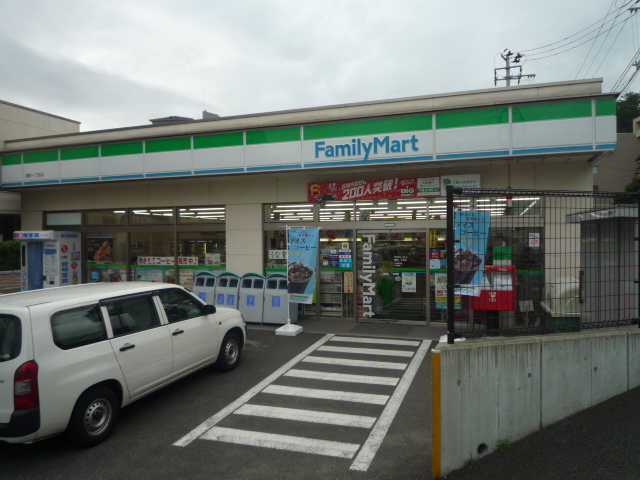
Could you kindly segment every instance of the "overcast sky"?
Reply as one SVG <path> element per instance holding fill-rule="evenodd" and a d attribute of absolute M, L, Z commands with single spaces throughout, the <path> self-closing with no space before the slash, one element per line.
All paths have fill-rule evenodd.
<path fill-rule="evenodd" d="M 0 31 L 0 99 L 82 122 L 81 131 L 149 124 L 149 119 L 173 115 L 202 119 L 202 109 L 225 116 L 489 88 L 494 88 L 494 68 L 505 66 L 499 55 L 506 47 L 514 52 L 528 52 L 522 74 L 535 74 L 535 83 L 604 77 L 604 91 L 620 91 L 632 74 L 623 75 L 639 49 L 638 17 L 628 11 L 638 0 L 493 0 L 489 1 L 409 0 L 0 0 L 2 27 Z M 633 92 L 640 88 L 640 75 L 629 86 Z M 599 29 L 605 16 L 612 20 Z"/>

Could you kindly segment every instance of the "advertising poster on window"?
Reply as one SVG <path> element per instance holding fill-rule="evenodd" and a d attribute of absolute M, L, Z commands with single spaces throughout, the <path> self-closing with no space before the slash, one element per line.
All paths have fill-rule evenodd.
<path fill-rule="evenodd" d="M 488 234 L 490 223 L 490 211 L 459 210 L 454 212 L 454 236 L 459 245 L 454 253 L 454 264 L 455 284 L 460 286 L 456 294 L 475 296 L 479 296 Z"/>
<path fill-rule="evenodd" d="M 319 228 L 291 228 L 287 227 L 287 243 L 288 247 L 287 264 L 287 283 L 290 302 L 297 303 L 309 304 L 313 303 L 313 297 L 315 285 L 314 280 L 319 241 Z"/>
<path fill-rule="evenodd" d="M 416 273 L 412 272 L 402 272 L 401 287 L 403 293 L 416 293 L 416 281 L 417 277 Z"/>
<path fill-rule="evenodd" d="M 87 240 L 87 260 L 90 262 L 113 263 L 113 238 L 101 237 L 89 237 Z"/>

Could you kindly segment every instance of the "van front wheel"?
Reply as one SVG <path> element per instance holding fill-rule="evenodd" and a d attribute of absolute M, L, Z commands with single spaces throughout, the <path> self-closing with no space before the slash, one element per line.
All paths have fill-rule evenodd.
<path fill-rule="evenodd" d="M 104 441 L 110 434 L 117 419 L 119 411 L 118 399 L 111 389 L 103 386 L 98 386 L 87 391 L 76 402 L 66 433 L 69 440 L 76 445 L 84 447 L 92 447 Z"/>

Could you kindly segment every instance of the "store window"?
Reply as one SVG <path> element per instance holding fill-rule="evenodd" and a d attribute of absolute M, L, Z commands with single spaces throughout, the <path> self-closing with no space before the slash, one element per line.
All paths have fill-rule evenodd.
<path fill-rule="evenodd" d="M 178 222 L 183 225 L 192 224 L 215 223 L 225 223 L 225 207 L 198 207 L 178 208 Z"/>
<path fill-rule="evenodd" d="M 111 225 L 126 225 L 126 210 L 122 209 L 109 209 L 107 210 L 91 210 L 85 212 L 85 222 L 88 226 Z"/>
<path fill-rule="evenodd" d="M 152 208 L 150 209 L 132 209 L 130 212 L 130 225 L 170 225 L 175 223 L 175 210 L 172 208 Z"/>
<path fill-rule="evenodd" d="M 45 212 L 45 222 L 46 227 L 67 226 L 78 226 L 82 225 L 82 212 L 78 211 L 72 212 Z"/>
<path fill-rule="evenodd" d="M 306 204 L 287 204 L 265 205 L 264 216 L 265 222 L 269 223 L 274 222 L 285 222 L 289 223 L 293 222 L 314 221 L 315 217 L 315 209 L 316 205 L 312 203 L 308 203 Z"/>
<path fill-rule="evenodd" d="M 221 272 L 225 270 L 226 262 L 226 244 L 224 231 L 198 231 L 196 232 L 178 232 L 178 269 L 179 283 L 184 286 L 190 288 L 195 274 L 200 271 Z"/>
<path fill-rule="evenodd" d="M 265 251 L 264 255 L 265 261 L 265 273 L 280 272 L 285 272 L 286 270 L 287 247 L 286 240 L 286 229 L 270 231 L 264 231 L 264 237 Z"/>
<path fill-rule="evenodd" d="M 127 277 L 127 265 L 128 261 L 127 242 L 127 237 L 126 232 L 103 231 L 99 232 L 91 231 L 86 234 L 85 244 L 86 246 L 86 273 L 85 282 L 91 283 L 102 282 L 115 282 L 126 281 Z"/>
<path fill-rule="evenodd" d="M 155 231 L 151 232 L 132 232 L 130 236 L 131 240 L 130 247 L 130 259 L 131 279 L 138 281 L 146 281 L 155 282 L 176 283 L 175 272 L 175 256 L 173 248 L 174 234 L 172 231 Z"/>

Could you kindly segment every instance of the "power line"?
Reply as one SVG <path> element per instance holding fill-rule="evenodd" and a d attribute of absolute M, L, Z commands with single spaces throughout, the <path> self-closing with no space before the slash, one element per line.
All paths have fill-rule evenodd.
<path fill-rule="evenodd" d="M 591 45 L 587 54 L 584 59 L 582 64 L 575 78 L 576 79 L 577 79 L 581 71 L 595 44 L 595 40 Z M 611 10 L 611 9 L 615 4 L 616 0 L 612 0 L 612 2 L 609 8 L 609 10 L 606 16 L 608 16 Z M 605 23 L 603 18 L 603 22 L 600 26 L 599 30 L 600 32 Z M 597 58 L 597 53 L 596 55 L 594 58 Z M 606 37 L 605 40 L 606 42 Z"/>

